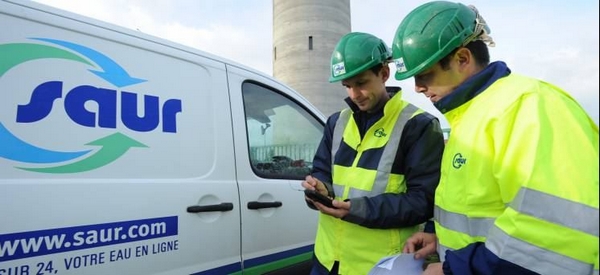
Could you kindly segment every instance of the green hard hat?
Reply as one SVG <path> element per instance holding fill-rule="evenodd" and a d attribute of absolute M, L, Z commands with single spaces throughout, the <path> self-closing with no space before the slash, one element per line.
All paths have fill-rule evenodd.
<path fill-rule="evenodd" d="M 370 34 L 358 32 L 352 32 L 343 36 L 337 44 L 331 56 L 331 74 L 328 82 L 334 82 L 353 77 L 377 65 L 385 62 L 391 60 L 391 51 L 387 46 L 384 41 Z"/>
<path fill-rule="evenodd" d="M 396 65 L 395 79 L 402 80 L 418 74 L 436 63 L 458 47 L 466 45 L 483 33 L 490 33 L 490 29 L 474 7 L 452 2 L 442 1 L 434 1 L 422 5 L 410 12 L 400 24 L 396 31 L 392 46 L 393 58 Z"/>

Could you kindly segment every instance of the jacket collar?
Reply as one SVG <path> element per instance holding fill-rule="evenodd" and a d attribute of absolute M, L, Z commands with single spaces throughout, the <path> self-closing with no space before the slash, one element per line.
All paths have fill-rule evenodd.
<path fill-rule="evenodd" d="M 456 108 L 469 101 L 484 91 L 497 80 L 510 74 L 511 72 L 505 63 L 501 61 L 497 61 L 490 64 L 480 72 L 474 75 L 461 84 L 453 91 L 451 93 L 434 104 L 435 107 L 443 114 Z"/>

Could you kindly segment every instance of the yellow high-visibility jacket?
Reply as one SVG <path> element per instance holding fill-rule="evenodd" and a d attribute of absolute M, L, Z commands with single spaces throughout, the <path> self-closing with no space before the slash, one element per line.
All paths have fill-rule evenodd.
<path fill-rule="evenodd" d="M 411 118 L 423 111 L 400 99 L 400 95 L 395 95 L 385 104 L 383 117 L 372 125 L 361 138 L 356 122 L 352 117 L 352 112 L 349 108 L 342 111 L 335 125 L 332 141 L 331 158 L 333 167 L 332 176 L 332 186 L 337 200 L 376 196 L 385 193 L 392 193 L 397 194 L 406 192 L 407 187 L 404 175 L 392 172 L 392 164 L 395 162 L 404 126 Z M 361 225 L 320 213 L 319 222 L 315 244 L 315 254 L 321 264 L 329 269 L 333 266 L 335 261 L 339 261 L 339 273 L 346 275 L 366 275 L 380 259 L 400 252 L 406 239 L 412 235 L 417 229 L 415 225 L 402 228 L 369 228 Z M 343 156 L 353 156 L 353 158 L 336 158 L 336 155 Z"/>
<path fill-rule="evenodd" d="M 436 230 L 439 242 L 438 251 L 443 261 L 446 253 L 458 253 L 470 244 L 483 242 L 486 248 L 501 259 L 541 274 L 598 274 L 599 232 L 599 180 L 598 127 L 574 99 L 557 87 L 545 82 L 513 74 L 496 80 L 485 90 L 456 107 L 443 112 L 451 127 L 451 133 L 444 152 L 440 183 L 436 191 L 435 204 L 435 216 Z M 456 262 L 446 262 L 448 266 L 465 264 Z"/>

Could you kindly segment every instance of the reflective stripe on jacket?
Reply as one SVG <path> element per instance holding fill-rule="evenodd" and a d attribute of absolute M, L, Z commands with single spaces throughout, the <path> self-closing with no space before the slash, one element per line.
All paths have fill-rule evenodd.
<path fill-rule="evenodd" d="M 401 100 L 400 96 L 394 96 L 385 104 L 383 117 L 372 125 L 361 139 L 356 123 L 351 117 L 352 113 L 349 108 L 342 111 L 335 127 L 332 142 L 333 187 L 336 199 L 342 200 L 366 196 L 370 197 L 384 193 L 402 193 L 406 191 L 406 185 L 403 175 L 391 173 L 392 168 L 400 142 L 404 126 L 409 119 L 423 111 Z M 399 229 L 374 229 L 365 227 L 329 216 L 321 213 L 315 244 L 315 253 L 320 263 L 324 266 L 330 268 L 336 260 L 340 262 L 339 270 L 341 274 L 349 275 L 354 274 L 365 274 L 383 257 L 401 252 L 404 241 L 416 231 L 416 226 Z"/>
<path fill-rule="evenodd" d="M 457 250 L 476 242 L 485 242 L 485 247 L 500 258 L 541 274 L 598 274 L 599 223 L 598 150 L 598 127 L 578 104 L 567 94 L 553 85 L 526 77 L 512 74 L 497 80 L 483 92 L 460 106 L 445 113 L 452 130 L 442 161 L 441 181 L 436 191 L 435 204 L 436 231 L 439 241 L 438 253 L 443 260 L 446 249 Z"/>

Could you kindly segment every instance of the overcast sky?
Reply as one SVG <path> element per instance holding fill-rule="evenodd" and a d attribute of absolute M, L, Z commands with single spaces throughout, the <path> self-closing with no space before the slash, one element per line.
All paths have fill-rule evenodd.
<path fill-rule="evenodd" d="M 499 60 L 505 61 L 513 72 L 536 77 L 552 83 L 566 90 L 581 104 L 597 124 L 599 119 L 599 14 L 598 0 L 578 0 L 574 1 L 556 0 L 506 0 L 502 1 L 473 0 L 462 3 L 475 5 L 489 25 L 497 46 L 490 51 L 492 61 Z M 272 75 L 272 0 L 44 0 L 35 0 L 42 3 L 126 27 L 220 55 Z M 411 10 L 426 1 L 408 0 L 351 0 L 352 31 L 370 32 L 384 39 L 390 47 L 396 29 L 402 18 Z M 387 85 L 399 85 L 404 89 L 402 97 L 440 117 L 443 125 L 448 125 L 443 117 L 424 96 L 414 93 L 413 79 L 400 81 L 390 80 Z"/>

